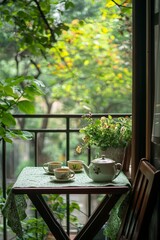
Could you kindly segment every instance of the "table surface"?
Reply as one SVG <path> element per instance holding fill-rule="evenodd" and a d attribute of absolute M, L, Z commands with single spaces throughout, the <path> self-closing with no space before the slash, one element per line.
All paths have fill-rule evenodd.
<path fill-rule="evenodd" d="M 74 179 L 69 181 L 70 182 L 56 182 L 55 177 L 52 175 L 45 173 L 44 169 L 41 167 L 27 167 L 22 170 L 22 171 L 18 177 L 18 178 L 12 189 L 12 190 L 15 194 L 28 193 L 29 191 L 43 193 L 80 193 L 112 193 L 116 191 L 117 193 L 118 194 L 127 191 L 130 185 L 130 184 L 126 176 L 125 176 L 122 171 L 113 181 L 108 183 L 104 182 L 100 183 L 92 181 L 83 170 L 81 173 L 76 173 Z"/>

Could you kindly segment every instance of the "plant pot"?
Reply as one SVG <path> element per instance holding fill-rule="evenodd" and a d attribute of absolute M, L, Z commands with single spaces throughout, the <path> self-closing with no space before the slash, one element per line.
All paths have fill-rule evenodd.
<path fill-rule="evenodd" d="M 105 155 L 106 158 L 109 158 L 113 160 L 117 163 L 122 163 L 122 162 L 124 158 L 125 150 L 127 148 L 118 148 L 110 147 L 105 150 L 101 151 L 101 155 Z"/>

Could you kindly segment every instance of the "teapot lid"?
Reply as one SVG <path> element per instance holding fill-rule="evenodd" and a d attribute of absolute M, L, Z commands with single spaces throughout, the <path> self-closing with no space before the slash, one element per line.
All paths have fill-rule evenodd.
<path fill-rule="evenodd" d="M 98 158 L 91 161 L 94 163 L 98 163 L 102 164 L 109 163 L 114 163 L 115 161 L 111 159 L 107 158 L 105 158 L 105 155 L 102 155 L 101 158 Z"/>

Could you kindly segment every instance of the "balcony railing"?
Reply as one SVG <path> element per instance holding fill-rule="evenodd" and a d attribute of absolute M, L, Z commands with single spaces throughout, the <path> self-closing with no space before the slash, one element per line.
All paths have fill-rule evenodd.
<path fill-rule="evenodd" d="M 44 114 L 28 115 L 20 115 L 13 115 L 17 120 L 17 129 L 19 129 L 31 132 L 33 134 L 33 138 L 31 141 L 27 141 L 13 140 L 13 144 L 6 143 L 2 140 L 1 147 L 1 168 L 2 170 L 0 174 L 2 180 L 1 185 L 3 198 L 6 198 L 7 189 L 9 184 L 14 183 L 15 180 L 19 172 L 17 172 L 20 165 L 22 168 L 28 164 L 36 166 L 40 166 L 46 161 L 53 159 L 54 157 L 62 160 L 66 166 L 68 160 L 75 158 L 75 149 L 76 145 L 80 139 L 79 133 L 79 129 L 82 125 L 82 114 L 58 114 L 48 115 Z M 3 231 L 0 235 L 4 240 L 8 239 L 7 236 L 7 228 L 6 219 L 1 218 L 0 222 L 2 222 L 3 227 Z M 69 207 L 67 207 L 66 230 L 69 234 L 70 231 L 69 216 Z M 86 163 L 90 164 L 91 154 L 90 148 L 85 156 L 84 156 Z M 87 216 L 90 216 L 91 210 L 91 196 L 88 196 L 88 211 Z M 126 116 L 130 116 L 132 114 L 116 114 L 108 113 L 114 117 Z M 92 118 L 98 118 L 102 116 L 108 116 L 108 114 L 92 114 Z M 70 196 L 66 196 L 66 201 L 69 205 L 70 200 Z M 29 159 L 31 161 L 26 161 Z M 51 147 L 53 144 L 53 148 Z"/>

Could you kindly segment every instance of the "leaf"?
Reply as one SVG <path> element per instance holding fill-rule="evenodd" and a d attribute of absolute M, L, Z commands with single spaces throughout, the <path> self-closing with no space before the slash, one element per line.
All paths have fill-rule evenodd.
<path fill-rule="evenodd" d="M 33 136 L 30 132 L 18 130 L 13 130 L 9 132 L 10 136 L 10 137 L 15 138 L 17 137 L 22 139 L 25 140 L 32 140 Z"/>
<path fill-rule="evenodd" d="M 89 65 L 89 60 L 85 60 L 84 63 L 85 66 Z"/>
<path fill-rule="evenodd" d="M 24 81 L 25 79 L 25 77 L 24 76 L 20 76 L 22 77 L 10 78 L 5 79 L 4 83 L 7 87 L 7 85 L 10 86 L 15 86 Z"/>
<path fill-rule="evenodd" d="M 65 3 L 65 8 L 66 10 L 70 8 L 70 7 L 73 8 L 74 6 L 74 4 L 72 2 L 68 1 L 66 2 Z"/>
<path fill-rule="evenodd" d="M 14 117 L 13 117 L 11 113 L 7 112 L 3 112 L 2 116 L 1 121 L 4 125 L 10 127 L 11 126 L 15 126 L 16 122 Z"/>
<path fill-rule="evenodd" d="M 72 202 L 70 205 L 70 210 L 72 213 L 75 209 L 80 210 L 80 206 L 75 202 Z"/>
<path fill-rule="evenodd" d="M 31 114 L 35 112 L 35 109 L 33 103 L 27 100 L 23 100 L 19 102 L 18 101 L 17 105 L 20 110 L 21 111 L 25 113 Z"/>
<path fill-rule="evenodd" d="M 21 131 L 22 135 L 21 136 L 22 139 L 27 140 L 32 140 L 33 136 L 32 133 L 25 131 Z"/>
<path fill-rule="evenodd" d="M 31 84 L 33 85 L 30 85 L 26 87 L 25 87 L 24 91 L 24 95 L 22 95 L 28 99 L 33 100 L 36 95 L 42 95 L 45 93 L 39 88 L 38 88 L 36 84 Z"/>
<path fill-rule="evenodd" d="M 101 27 L 103 28 L 101 29 L 103 33 L 107 33 L 108 31 L 109 30 L 105 27 Z"/>
<path fill-rule="evenodd" d="M 67 31 L 69 28 L 70 27 L 65 24 L 61 23 L 59 26 L 60 28 Z"/>
<path fill-rule="evenodd" d="M 4 130 L 6 129 L 1 126 L 0 127 L 0 136 L 4 136 L 6 131 Z"/>
<path fill-rule="evenodd" d="M 12 140 L 11 139 L 7 137 L 3 137 L 3 138 L 5 142 L 12 143 Z"/>
<path fill-rule="evenodd" d="M 5 86 L 4 89 L 5 95 L 14 97 L 15 99 L 17 96 L 14 92 L 12 87 L 8 86 Z"/>
<path fill-rule="evenodd" d="M 80 20 L 79 23 L 82 27 L 83 26 L 85 22 L 82 20 Z"/>
<path fill-rule="evenodd" d="M 112 0 L 108 1 L 110 2 L 107 2 L 106 7 L 110 8 L 116 5 L 115 4 Z"/>
<path fill-rule="evenodd" d="M 34 82 L 37 86 L 41 87 L 45 87 L 44 83 L 43 82 L 39 80 L 35 80 Z"/>

